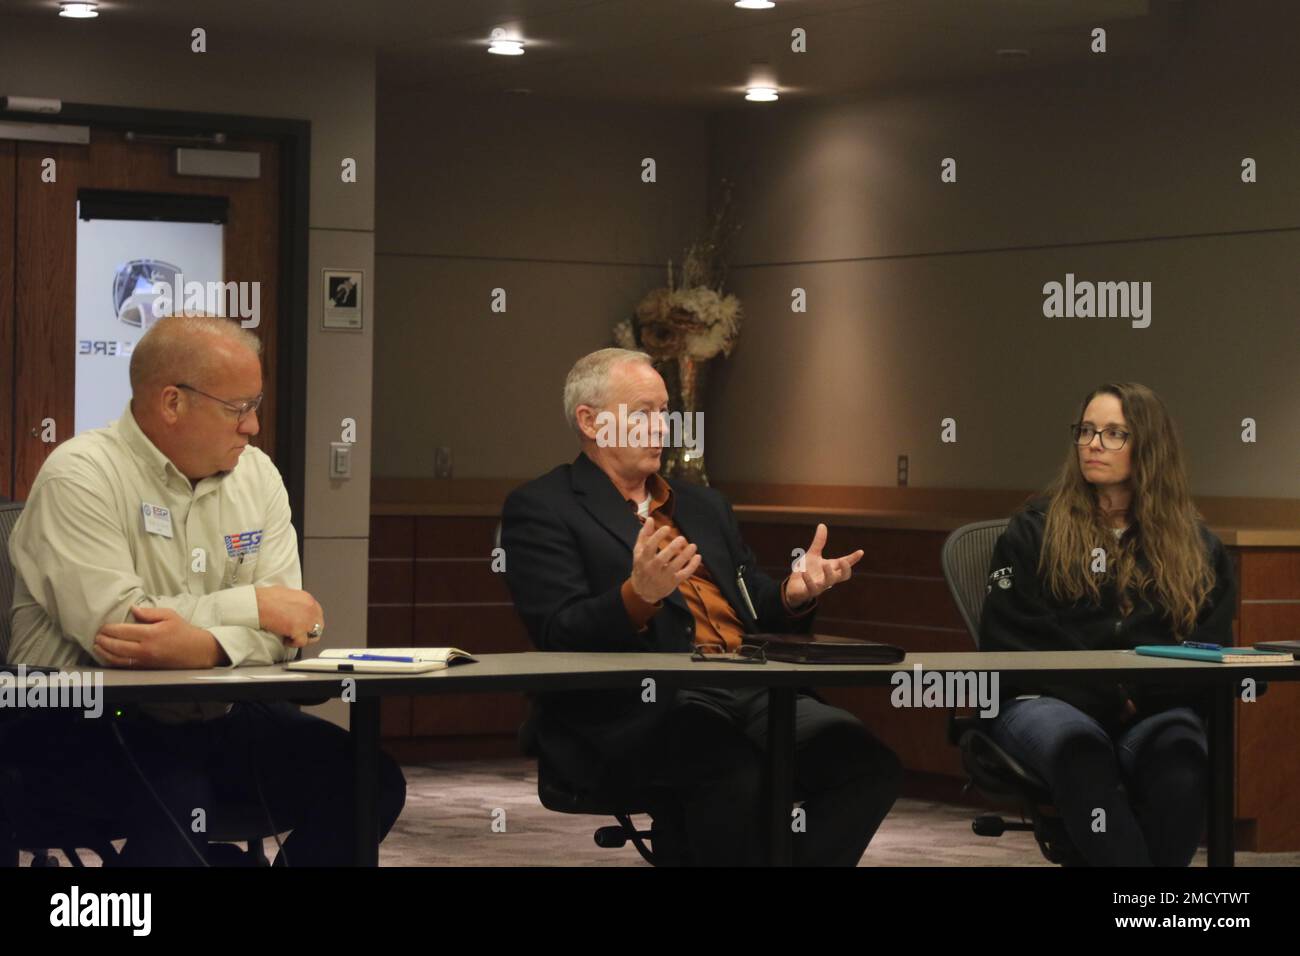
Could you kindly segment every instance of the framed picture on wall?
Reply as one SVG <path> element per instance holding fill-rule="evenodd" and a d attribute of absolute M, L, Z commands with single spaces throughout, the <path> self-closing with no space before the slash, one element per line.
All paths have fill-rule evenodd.
<path fill-rule="evenodd" d="M 363 288 L 364 272 L 359 270 L 323 269 L 323 312 L 322 327 L 326 329 L 343 330 L 361 330 L 363 326 Z"/>

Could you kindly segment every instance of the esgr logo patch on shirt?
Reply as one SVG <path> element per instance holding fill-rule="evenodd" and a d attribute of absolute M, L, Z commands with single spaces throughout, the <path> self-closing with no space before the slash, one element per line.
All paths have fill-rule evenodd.
<path fill-rule="evenodd" d="M 263 529 L 257 529 L 224 536 L 225 545 L 229 558 L 234 559 L 249 556 L 257 553 L 260 549 L 260 544 L 263 533 Z"/>

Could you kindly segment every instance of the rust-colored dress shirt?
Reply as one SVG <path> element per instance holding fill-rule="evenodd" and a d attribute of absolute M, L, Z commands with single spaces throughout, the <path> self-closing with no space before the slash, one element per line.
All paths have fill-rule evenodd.
<path fill-rule="evenodd" d="M 702 561 L 695 573 L 678 587 L 695 621 L 695 644 L 722 644 L 729 650 L 736 650 L 744 641 L 744 627 L 739 617 Z M 669 542 L 681 533 L 673 521 L 673 493 L 667 482 L 656 473 L 647 478 L 646 488 L 650 495 L 649 514 L 654 519 L 656 530 L 667 526 L 672 529 Z M 642 629 L 662 606 L 662 601 L 652 605 L 635 593 L 630 576 L 622 585 L 621 594 L 630 619 L 636 628 Z M 782 602 L 787 612 L 794 618 L 812 610 L 813 602 L 797 610 L 791 608 L 785 597 L 785 580 L 781 586 Z M 633 511 L 638 512 L 637 503 L 627 500 Z M 638 519 L 644 523 L 644 518 L 638 513 Z"/>

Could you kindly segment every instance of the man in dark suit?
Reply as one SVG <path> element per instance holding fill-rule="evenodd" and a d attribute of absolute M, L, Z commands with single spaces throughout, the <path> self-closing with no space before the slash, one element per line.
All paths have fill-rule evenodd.
<path fill-rule="evenodd" d="M 539 650 L 688 652 L 701 643 L 736 649 L 749 633 L 810 632 L 818 594 L 848 577 L 863 551 L 834 559 L 823 555 L 827 529 L 820 524 L 799 570 L 778 583 L 762 572 L 741 537 L 731 507 L 719 492 L 684 482 L 669 485 L 660 475 L 666 388 L 644 353 L 606 348 L 578 360 L 565 382 L 565 414 L 582 442 L 579 457 L 511 493 L 504 507 L 502 529 L 507 579 L 515 605 Z M 668 794 L 662 806 L 651 808 L 657 828 L 676 835 L 689 862 L 700 864 L 756 864 L 763 858 L 761 787 L 768 701 L 765 689 L 658 690 L 653 696 L 634 689 L 542 695 L 535 704 L 534 743 L 551 766 L 575 787 Z M 897 795 L 901 774 L 899 760 L 851 715 L 802 692 L 797 699 L 795 790 L 806 815 L 794 838 L 795 863 L 855 865 Z M 631 428 L 609 428 L 616 414 Z"/>

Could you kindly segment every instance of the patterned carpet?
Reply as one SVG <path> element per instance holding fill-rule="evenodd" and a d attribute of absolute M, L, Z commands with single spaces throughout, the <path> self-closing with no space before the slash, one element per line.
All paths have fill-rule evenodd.
<path fill-rule="evenodd" d="M 603 849 L 593 843 L 594 830 L 612 820 L 547 812 L 536 798 L 536 766 L 530 759 L 516 758 L 468 763 L 436 763 L 403 767 L 409 784 L 406 809 L 381 849 L 381 866 L 646 866 L 634 848 Z M 1010 833 L 998 838 L 983 838 L 971 833 L 972 808 L 901 798 L 887 817 L 859 865 L 866 866 L 1048 866 L 1030 833 Z M 1300 852 L 1271 854 L 1237 853 L 1237 865 L 1300 866 Z M 504 809 L 505 832 L 492 832 L 493 812 Z M 1205 866 L 1205 849 L 1200 850 L 1194 865 Z"/>
<path fill-rule="evenodd" d="M 381 847 L 380 861 L 383 866 L 645 866 L 634 848 L 602 849 L 592 841 L 595 829 L 613 820 L 555 813 L 543 809 L 536 798 L 536 764 L 522 757 L 498 760 L 404 766 L 409 792 L 404 813 Z M 970 831 L 971 808 L 903 798 L 895 804 L 860 864 L 864 866 L 1047 866 L 1030 833 L 1011 833 L 995 839 L 978 837 Z M 1264 854 L 1237 853 L 1238 866 L 1300 866 L 1300 852 Z M 1205 853 L 1202 848 L 1194 865 L 1205 866 Z M 274 841 L 267 841 L 268 856 L 275 853 Z M 25 866 L 30 858 L 25 853 L 20 864 Z M 96 863 L 92 853 L 86 863 Z"/>

